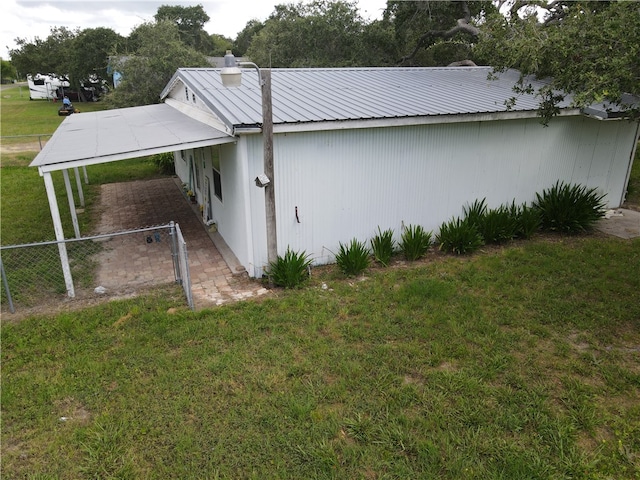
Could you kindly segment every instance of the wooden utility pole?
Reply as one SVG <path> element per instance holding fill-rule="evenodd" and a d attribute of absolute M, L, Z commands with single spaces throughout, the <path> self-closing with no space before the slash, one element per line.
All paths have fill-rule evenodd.
<path fill-rule="evenodd" d="M 271 69 L 261 69 L 262 108 L 263 118 L 262 134 L 263 138 L 264 162 L 264 174 L 269 178 L 270 182 L 265 188 L 265 202 L 266 224 L 267 246 L 267 256 L 269 265 L 277 260 L 277 240 L 275 190 L 273 139 L 273 120 L 271 90 Z"/>

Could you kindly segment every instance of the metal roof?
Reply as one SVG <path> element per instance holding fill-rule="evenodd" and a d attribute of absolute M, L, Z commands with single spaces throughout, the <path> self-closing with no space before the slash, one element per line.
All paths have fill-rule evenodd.
<path fill-rule="evenodd" d="M 190 117 L 166 104 L 151 105 L 76 114 L 67 117 L 57 129 L 52 137 L 30 165 L 39 167 L 43 171 L 50 171 L 80 166 L 139 157 L 189 148 L 194 148 L 236 141 L 234 137 Z"/>
<path fill-rule="evenodd" d="M 536 111 L 540 100 L 531 94 L 516 95 L 512 89 L 521 74 L 513 69 L 494 74 L 492 67 L 395 67 L 391 68 L 332 68 L 272 69 L 272 96 L 274 124 L 381 119 L 485 113 Z M 200 96 L 205 104 L 229 126 L 252 126 L 262 124 L 261 95 L 257 71 L 249 68 L 243 69 L 243 78 L 241 87 L 227 88 L 222 85 L 218 68 L 180 68 L 160 96 L 164 99 L 180 80 Z M 547 84 L 543 81 L 527 78 L 527 82 L 538 88 Z M 504 103 L 514 96 L 518 98 L 511 110 Z M 560 106 L 564 108 L 569 107 L 569 99 Z"/>

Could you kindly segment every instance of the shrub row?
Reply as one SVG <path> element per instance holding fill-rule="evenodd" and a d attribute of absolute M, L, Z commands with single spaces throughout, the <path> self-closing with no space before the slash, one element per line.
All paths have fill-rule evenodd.
<path fill-rule="evenodd" d="M 516 238 L 528 239 L 540 230 L 553 231 L 572 234 L 589 231 L 604 213 L 604 195 L 597 194 L 596 189 L 577 185 L 569 185 L 559 181 L 555 185 L 539 194 L 531 205 L 516 205 L 514 200 L 511 204 L 492 209 L 487 208 L 486 199 L 477 200 L 463 208 L 463 216 L 452 219 L 442 224 L 434 239 L 440 250 L 460 255 L 472 253 L 485 244 L 500 244 Z M 400 251 L 408 261 L 418 260 L 426 254 L 432 242 L 433 234 L 419 225 L 409 225 L 404 227 L 398 246 L 393 239 L 394 232 L 390 229 L 382 231 L 379 227 L 368 248 L 366 243 L 353 238 L 348 244 L 340 244 L 336 259 L 337 266 L 345 275 L 358 275 L 369 267 L 371 258 L 383 266 L 388 266 L 393 255 Z M 305 252 L 299 253 L 293 252 L 288 248 L 284 257 L 280 257 L 270 265 L 269 273 L 275 285 L 290 288 L 299 285 L 308 277 L 311 259 Z"/>

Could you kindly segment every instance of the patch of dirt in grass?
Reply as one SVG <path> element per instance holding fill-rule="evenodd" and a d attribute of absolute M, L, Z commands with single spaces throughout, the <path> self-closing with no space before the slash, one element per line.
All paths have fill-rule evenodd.
<path fill-rule="evenodd" d="M 591 348 L 590 344 L 580 337 L 580 334 L 577 332 L 572 332 L 568 337 L 569 343 L 576 351 L 583 352 L 588 350 Z"/>
<path fill-rule="evenodd" d="M 40 142 L 36 141 L 29 142 L 23 143 L 10 143 L 3 141 L 0 145 L 0 153 L 4 155 L 4 154 L 15 153 L 38 152 L 41 150 L 41 146 Z M 42 148 L 46 144 L 46 140 L 42 140 Z"/>
<path fill-rule="evenodd" d="M 456 365 L 450 362 L 444 362 L 435 367 L 435 370 L 442 371 L 446 371 L 448 372 L 457 370 L 457 369 Z"/>
<path fill-rule="evenodd" d="M 86 425 L 90 421 L 91 416 L 84 406 L 73 397 L 67 397 L 56 402 L 55 405 L 57 412 L 59 421 L 66 423 L 73 423 L 82 425 Z"/>

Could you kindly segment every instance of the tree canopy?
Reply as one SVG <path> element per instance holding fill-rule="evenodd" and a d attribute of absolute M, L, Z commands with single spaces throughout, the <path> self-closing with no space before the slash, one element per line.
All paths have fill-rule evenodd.
<path fill-rule="evenodd" d="M 286 4 L 276 5 L 274 11 L 252 39 L 246 53 L 254 62 L 262 66 L 291 67 L 352 66 L 362 64 L 360 60 L 366 53 L 363 37 L 364 22 L 359 13 L 355 2 L 316 0 L 310 3 Z"/>
<path fill-rule="evenodd" d="M 73 41 L 79 32 L 70 30 L 65 27 L 54 27 L 50 29 L 50 35 L 44 40 L 37 37 L 31 43 L 25 38 L 19 38 L 15 39 L 18 48 L 10 50 L 11 61 L 20 75 L 24 75 L 41 73 L 46 74 L 51 73 L 55 73 L 59 75 L 67 75 L 69 71 L 70 60 L 73 54 Z"/>
<path fill-rule="evenodd" d="M 17 73 L 15 68 L 12 63 L 6 60 L 0 60 L 0 77 L 3 82 L 14 81 L 17 77 Z"/>
<path fill-rule="evenodd" d="M 162 21 L 145 23 L 137 27 L 135 32 L 138 44 L 136 51 L 130 55 L 117 57 L 112 67 L 122 73 L 122 80 L 118 87 L 108 94 L 106 100 L 110 107 L 125 107 L 148 104 L 158 103 L 160 94 L 177 69 L 183 67 L 203 67 L 210 66 L 204 55 L 182 42 L 178 28 L 172 21 Z"/>
<path fill-rule="evenodd" d="M 78 88 L 81 81 L 93 80 L 102 81 L 108 81 L 110 77 L 108 70 L 108 59 L 110 54 L 117 49 L 118 45 L 124 42 L 124 38 L 109 28 L 98 28 L 94 29 L 86 29 L 78 33 L 75 37 L 71 46 L 73 53 L 69 60 L 69 65 L 67 71 L 74 86 Z"/>
<path fill-rule="evenodd" d="M 498 69 L 517 68 L 523 75 L 520 87 L 526 90 L 529 86 L 523 76 L 532 75 L 541 78 L 549 78 L 551 83 L 548 89 L 539 93 L 542 100 L 542 115 L 548 117 L 555 112 L 554 106 L 562 97 L 556 90 L 572 93 L 576 107 L 580 107 L 595 102 L 608 101 L 615 104 L 623 104 L 623 93 L 640 95 L 640 3 L 620 1 L 601 2 L 591 1 L 584 2 L 554 1 L 547 5 L 542 20 L 538 19 L 540 10 L 518 3 L 511 3 L 511 8 L 506 15 L 492 14 L 481 28 L 481 35 L 476 50 L 477 56 Z"/>
<path fill-rule="evenodd" d="M 213 41 L 204 29 L 204 25 L 211 19 L 205 11 L 202 5 L 188 7 L 177 5 L 163 5 L 159 7 L 154 17 L 156 23 L 165 20 L 173 23 L 177 26 L 180 38 L 186 45 L 204 54 L 210 54 L 214 47 Z"/>

